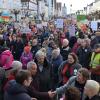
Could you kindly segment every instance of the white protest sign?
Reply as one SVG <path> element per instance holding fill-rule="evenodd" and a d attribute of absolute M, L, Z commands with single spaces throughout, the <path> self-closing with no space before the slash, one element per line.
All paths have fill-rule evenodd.
<path fill-rule="evenodd" d="M 37 28 L 42 28 L 43 27 L 42 24 L 37 24 Z"/>
<path fill-rule="evenodd" d="M 31 29 L 30 29 L 27 27 L 23 28 L 21 28 L 21 33 L 28 34 L 26 33 L 31 33 Z"/>
<path fill-rule="evenodd" d="M 97 21 L 91 21 L 91 27 L 93 31 L 97 31 L 98 25 Z"/>
<path fill-rule="evenodd" d="M 56 27 L 59 28 L 63 28 L 64 20 L 62 19 L 57 19 L 56 23 Z"/>
<path fill-rule="evenodd" d="M 47 28 L 48 23 L 46 22 L 42 22 L 42 26 L 46 26 Z"/>

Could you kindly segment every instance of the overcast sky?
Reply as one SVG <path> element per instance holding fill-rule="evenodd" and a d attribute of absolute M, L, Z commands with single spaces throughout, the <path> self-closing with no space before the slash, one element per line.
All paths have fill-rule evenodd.
<path fill-rule="evenodd" d="M 80 10 L 87 6 L 87 4 L 89 4 L 95 1 L 96 0 L 57 0 L 59 3 L 59 1 L 66 4 L 68 13 L 70 13 L 70 6 L 72 3 L 72 11 L 74 12 L 78 10 Z"/>

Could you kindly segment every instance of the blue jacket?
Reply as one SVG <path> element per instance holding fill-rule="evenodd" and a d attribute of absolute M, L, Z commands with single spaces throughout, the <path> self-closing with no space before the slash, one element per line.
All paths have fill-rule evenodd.
<path fill-rule="evenodd" d="M 13 80 L 11 81 L 9 81 L 5 89 L 6 89 L 5 92 L 4 96 L 4 100 L 31 100 L 31 98 L 27 93 L 27 89 L 23 86 L 15 82 L 17 81 Z"/>
<path fill-rule="evenodd" d="M 63 61 L 62 56 L 60 54 L 56 59 L 52 59 L 51 63 L 52 65 L 52 88 L 55 89 L 58 85 L 59 80 L 58 75 L 58 70 L 60 65 Z"/>

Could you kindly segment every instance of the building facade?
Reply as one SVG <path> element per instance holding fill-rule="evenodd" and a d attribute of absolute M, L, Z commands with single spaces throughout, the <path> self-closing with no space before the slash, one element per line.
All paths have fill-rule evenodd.
<path fill-rule="evenodd" d="M 64 6 L 62 8 L 62 16 L 65 17 L 67 16 L 67 8 L 64 2 Z"/>
<path fill-rule="evenodd" d="M 57 17 L 61 17 L 62 15 L 62 3 L 61 2 L 57 2 L 56 6 L 57 4 Z"/>

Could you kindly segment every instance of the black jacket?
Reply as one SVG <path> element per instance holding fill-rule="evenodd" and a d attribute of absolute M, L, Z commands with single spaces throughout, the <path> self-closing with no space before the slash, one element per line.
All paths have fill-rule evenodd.
<path fill-rule="evenodd" d="M 27 93 L 27 89 L 23 86 L 15 82 L 17 81 L 13 80 L 11 81 L 9 81 L 7 85 L 6 85 L 4 97 L 4 100 L 31 100 L 31 98 Z"/>
<path fill-rule="evenodd" d="M 39 100 L 50 100 L 48 92 L 40 92 L 40 84 L 41 86 L 39 79 L 37 75 L 35 76 L 33 76 L 33 80 L 28 88 L 28 94 L 32 97 L 37 98 Z"/>
<path fill-rule="evenodd" d="M 91 57 L 91 53 L 92 51 L 90 47 L 87 47 L 83 49 L 82 47 L 79 47 L 77 51 L 77 55 L 79 60 L 79 62 L 82 66 L 83 67 L 88 68 L 90 63 Z"/>
<path fill-rule="evenodd" d="M 71 52 L 71 48 L 69 47 L 63 47 L 62 49 L 61 47 L 61 52 L 60 52 L 63 58 L 63 61 L 67 60 L 69 52 L 70 54 Z"/>
<path fill-rule="evenodd" d="M 39 85 L 40 89 L 41 92 L 46 92 L 50 90 L 51 88 L 51 64 L 45 59 L 43 66 L 43 70 L 41 71 L 40 72 L 39 66 L 37 62 L 36 60 L 36 62 L 38 67 L 37 70 L 38 68 L 37 74 L 39 78 L 40 82 L 40 87 Z"/>
<path fill-rule="evenodd" d="M 84 100 L 100 100 L 100 96 L 96 95 L 91 98 L 92 99 L 87 98 Z"/>

